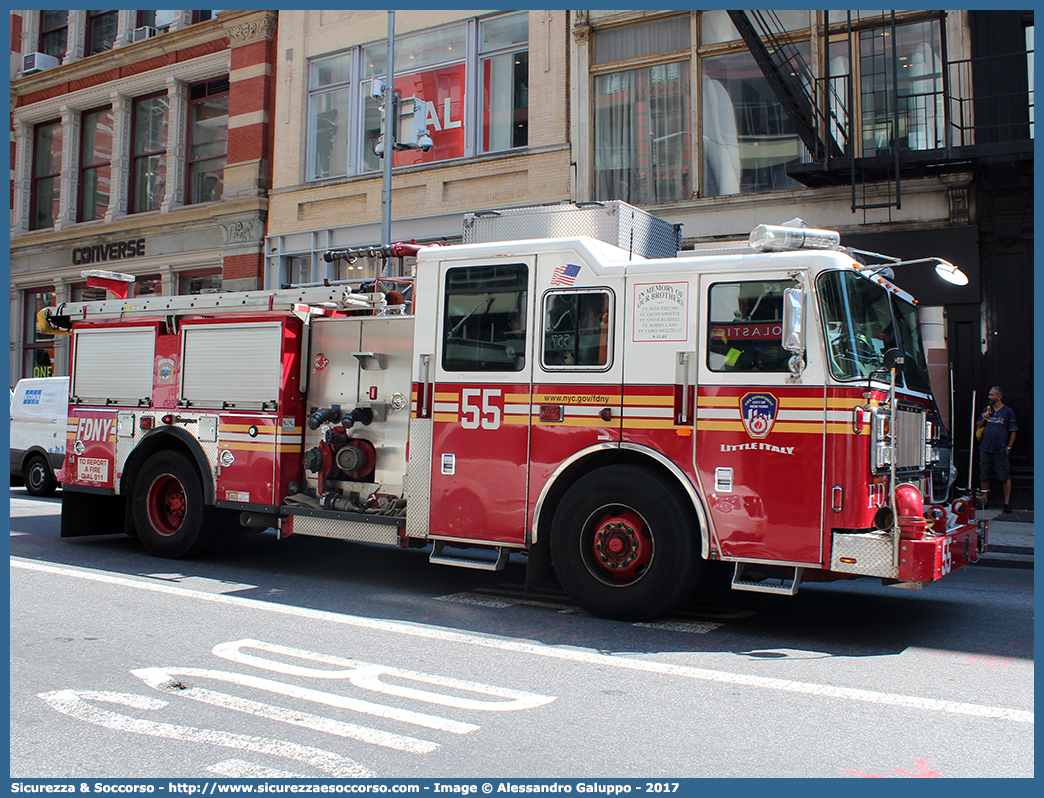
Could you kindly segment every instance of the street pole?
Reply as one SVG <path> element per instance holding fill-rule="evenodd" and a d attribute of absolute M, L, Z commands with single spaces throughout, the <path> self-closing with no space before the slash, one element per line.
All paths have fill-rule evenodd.
<path fill-rule="evenodd" d="M 383 166 L 382 210 L 382 244 L 386 246 L 391 244 L 391 186 L 392 164 L 394 146 L 397 109 L 394 99 L 394 56 L 395 14 L 394 10 L 388 10 L 387 76 L 384 94 L 385 120 Z"/>

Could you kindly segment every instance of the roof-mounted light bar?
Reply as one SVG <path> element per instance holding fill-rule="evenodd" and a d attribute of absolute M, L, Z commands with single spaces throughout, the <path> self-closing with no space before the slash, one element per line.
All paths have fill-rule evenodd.
<path fill-rule="evenodd" d="M 806 249 L 833 250 L 840 250 L 840 234 L 834 231 L 802 227 L 793 227 L 781 225 L 770 225 L 760 224 L 749 235 L 749 246 L 756 251 L 782 251 Z"/>

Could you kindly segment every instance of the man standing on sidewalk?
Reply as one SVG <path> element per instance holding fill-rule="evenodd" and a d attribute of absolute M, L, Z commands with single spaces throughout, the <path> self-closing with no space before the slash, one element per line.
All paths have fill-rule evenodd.
<path fill-rule="evenodd" d="M 997 385 L 989 390 L 990 407 L 986 408 L 976 426 L 984 429 L 980 447 L 980 473 L 981 487 L 985 490 L 989 489 L 991 477 L 1001 482 L 1004 496 L 1003 513 L 1012 513 L 1010 505 L 1011 485 L 1009 455 L 1018 430 L 1013 410 L 1003 403 L 1003 392 Z"/>

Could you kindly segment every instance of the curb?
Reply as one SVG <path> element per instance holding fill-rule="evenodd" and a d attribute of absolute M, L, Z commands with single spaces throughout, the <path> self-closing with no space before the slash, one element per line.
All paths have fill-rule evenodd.
<path fill-rule="evenodd" d="M 1034 569 L 1033 548 L 1028 547 L 1008 546 L 993 546 L 975 562 L 970 564 L 991 567 L 996 567 Z"/>

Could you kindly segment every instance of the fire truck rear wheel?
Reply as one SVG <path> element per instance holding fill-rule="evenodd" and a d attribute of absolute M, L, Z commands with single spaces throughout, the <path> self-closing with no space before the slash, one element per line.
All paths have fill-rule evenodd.
<path fill-rule="evenodd" d="M 152 554 L 168 558 L 187 558 L 204 554 L 214 542 L 220 521 L 214 509 L 205 505 L 201 476 L 193 463 L 185 456 L 177 452 L 162 451 L 149 458 L 139 473 L 132 502 L 132 510 L 140 541 Z"/>
<path fill-rule="evenodd" d="M 581 607 L 595 615 L 629 621 L 642 620 L 667 612 L 691 594 L 703 566 L 696 544 L 698 529 L 696 518 L 680 496 L 650 470 L 629 464 L 603 467 L 579 479 L 563 496 L 552 522 L 552 555 L 554 567 L 563 588 Z"/>

